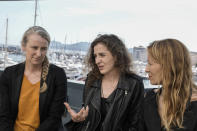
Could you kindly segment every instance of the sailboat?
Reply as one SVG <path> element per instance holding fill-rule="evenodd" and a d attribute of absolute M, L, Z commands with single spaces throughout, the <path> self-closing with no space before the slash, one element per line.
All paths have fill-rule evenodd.
<path fill-rule="evenodd" d="M 14 65 L 18 63 L 16 62 L 15 62 L 10 58 L 8 58 L 8 49 L 7 51 L 8 47 L 7 45 L 8 37 L 8 17 L 6 20 L 6 32 L 5 41 L 5 45 L 3 47 L 5 48 L 2 48 L 0 59 L 0 70 L 2 70 L 6 68 L 8 66 Z"/>

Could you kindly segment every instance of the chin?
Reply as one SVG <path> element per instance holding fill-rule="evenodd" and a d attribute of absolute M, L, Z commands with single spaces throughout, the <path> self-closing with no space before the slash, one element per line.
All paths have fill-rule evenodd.
<path fill-rule="evenodd" d="M 153 85 L 158 85 L 156 82 L 152 81 L 149 82 Z"/>
<path fill-rule="evenodd" d="M 42 65 L 42 62 L 32 62 L 32 65 Z"/>
<path fill-rule="evenodd" d="M 106 73 L 102 70 L 99 70 L 102 75 L 104 75 Z"/>
<path fill-rule="evenodd" d="M 100 74 L 104 75 L 106 73 L 100 72 Z"/>

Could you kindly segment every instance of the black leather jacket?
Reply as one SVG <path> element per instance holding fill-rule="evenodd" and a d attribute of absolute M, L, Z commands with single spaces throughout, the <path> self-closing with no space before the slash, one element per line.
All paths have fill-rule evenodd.
<path fill-rule="evenodd" d="M 102 131 L 141 131 L 140 128 L 140 124 L 142 117 L 142 104 L 143 100 L 144 88 L 142 80 L 139 76 L 133 74 L 131 75 L 123 75 L 121 76 L 117 87 L 117 91 L 112 104 L 103 122 L 102 127 Z M 98 126 L 101 119 L 100 106 L 101 108 L 101 80 L 96 80 L 92 86 L 88 88 L 89 87 L 85 87 L 84 96 L 84 101 L 89 107 L 89 111 L 88 116 L 85 121 L 80 124 L 83 125 L 83 129 L 78 129 L 79 130 L 91 131 L 95 131 Z M 77 129 L 77 124 L 71 126 L 71 131 L 76 131 Z"/>

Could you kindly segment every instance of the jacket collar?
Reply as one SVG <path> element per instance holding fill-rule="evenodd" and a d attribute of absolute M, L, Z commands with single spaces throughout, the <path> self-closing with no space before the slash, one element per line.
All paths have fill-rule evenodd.
<path fill-rule="evenodd" d="M 134 82 L 135 81 L 131 81 L 127 80 L 126 76 L 123 74 L 121 74 L 119 80 L 117 87 L 119 89 L 129 91 L 130 87 L 129 88 L 130 82 Z M 99 88 L 101 88 L 101 85 L 102 81 L 103 80 L 99 79 L 97 80 L 93 83 L 92 87 Z M 135 85 L 134 83 L 133 85 Z"/>
<path fill-rule="evenodd" d="M 102 81 L 101 79 L 97 79 L 93 84 L 91 87 L 92 89 L 93 87 L 95 91 L 94 92 L 94 96 L 91 101 L 92 105 L 96 108 L 98 112 L 100 112 L 101 100 L 101 87 Z M 121 75 L 119 79 L 119 81 L 117 87 L 121 93 L 116 93 L 115 100 L 115 101 L 119 99 L 120 99 L 120 98 L 122 94 L 123 93 L 127 93 L 130 89 L 129 85 L 135 86 L 135 82 L 134 84 L 135 81 L 131 81 L 127 80 L 126 76 L 125 75 Z M 129 83 L 132 82 L 132 84 Z"/>
<path fill-rule="evenodd" d="M 92 100 L 90 100 L 92 104 L 94 107 L 94 109 L 95 107 L 97 111 L 100 112 L 101 100 L 101 85 L 102 81 L 103 80 L 99 79 L 95 81 L 91 87 L 92 88 L 94 88 L 94 94 L 93 92 L 94 97 L 93 95 Z"/>
<path fill-rule="evenodd" d="M 16 79 L 13 79 L 13 83 L 15 83 L 15 88 L 13 88 L 13 94 L 16 94 L 14 95 L 13 96 L 13 102 L 14 100 L 13 105 L 14 103 L 13 107 L 16 115 L 18 111 L 18 106 L 19 102 L 20 92 L 22 84 L 24 73 L 25 65 L 26 64 L 22 63 L 20 64 L 15 68 L 19 68 L 17 69 L 16 70 L 16 71 L 14 75 L 15 75 L 14 78 Z"/>

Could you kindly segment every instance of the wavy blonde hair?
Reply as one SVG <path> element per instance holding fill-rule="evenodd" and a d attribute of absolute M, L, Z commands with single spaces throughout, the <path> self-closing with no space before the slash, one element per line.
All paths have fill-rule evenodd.
<path fill-rule="evenodd" d="M 37 34 L 39 35 L 46 40 L 47 40 L 48 44 L 50 44 L 50 36 L 48 32 L 42 27 L 38 26 L 33 26 L 31 27 L 25 31 L 25 32 L 22 38 L 21 44 L 22 46 L 26 46 L 26 45 L 28 41 L 28 37 L 33 34 Z M 42 93 L 46 91 L 47 90 L 47 86 L 46 79 L 48 74 L 49 66 L 49 62 L 47 57 L 46 55 L 42 64 L 42 67 L 41 78 L 43 81 L 42 85 L 40 89 L 40 93 Z"/>
<path fill-rule="evenodd" d="M 164 107 L 163 108 L 161 119 L 167 131 L 170 131 L 173 126 L 177 126 L 180 128 L 184 128 L 182 124 L 183 124 L 183 119 L 184 113 L 187 107 L 187 104 L 190 100 L 191 95 L 191 91 L 193 87 L 192 74 L 190 55 L 188 50 L 184 44 L 179 41 L 175 39 L 164 39 L 166 40 L 155 41 L 151 43 L 148 47 L 148 52 L 153 58 L 158 63 L 162 66 L 162 82 L 163 88 L 162 90 Z"/>

